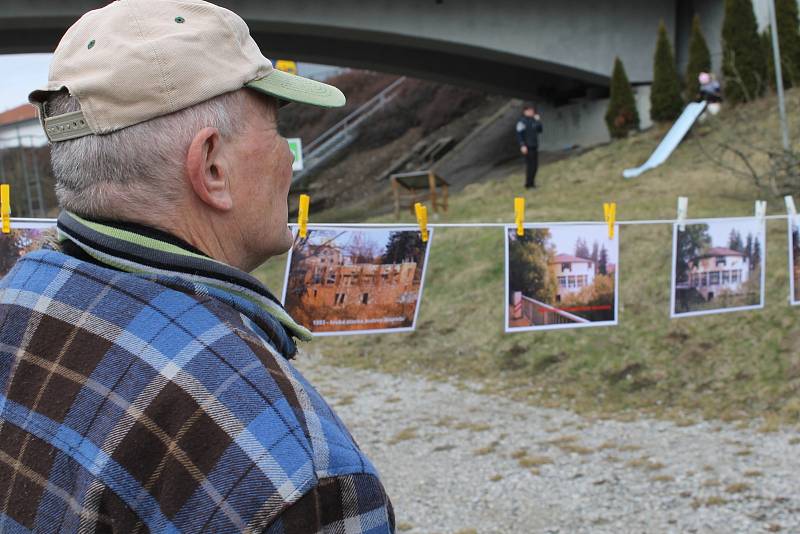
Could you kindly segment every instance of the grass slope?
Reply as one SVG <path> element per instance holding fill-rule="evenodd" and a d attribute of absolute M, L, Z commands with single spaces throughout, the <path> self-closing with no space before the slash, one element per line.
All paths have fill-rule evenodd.
<path fill-rule="evenodd" d="M 766 309 L 762 310 L 670 320 L 669 311 L 672 226 L 668 225 L 624 226 L 620 233 L 620 325 L 613 327 L 510 334 L 503 333 L 504 278 L 503 237 L 501 229 L 437 229 L 433 242 L 416 333 L 319 338 L 305 348 L 322 352 L 328 360 L 346 365 L 481 381 L 490 390 L 587 412 L 610 413 L 629 408 L 650 410 L 663 416 L 683 412 L 726 419 L 764 416 L 774 421 L 797 421 L 800 416 L 800 309 L 787 305 L 788 285 L 786 221 L 768 221 L 767 237 Z M 697 145 L 698 138 L 711 139 L 724 134 L 736 118 L 733 113 L 695 131 L 665 165 L 629 182 L 621 177 L 621 170 L 644 162 L 666 130 L 650 131 L 544 167 L 537 182 L 542 188 L 525 193 L 522 163 L 504 180 L 472 185 L 452 199 L 450 212 L 437 222 L 513 222 L 513 196 L 525 194 L 528 221 L 603 220 L 602 202 L 617 201 L 619 219 L 674 219 L 677 196 L 689 196 L 690 217 L 749 216 L 755 200 L 764 196 L 753 184 L 710 163 Z M 765 99 L 749 107 L 753 139 L 778 138 L 773 99 Z M 275 258 L 254 273 L 279 292 L 282 286 L 285 258 Z M 769 213 L 783 213 L 782 199 L 770 199 Z M 790 93 L 789 112 L 798 110 L 800 92 Z M 312 221 L 339 219 L 336 213 L 312 215 Z"/>

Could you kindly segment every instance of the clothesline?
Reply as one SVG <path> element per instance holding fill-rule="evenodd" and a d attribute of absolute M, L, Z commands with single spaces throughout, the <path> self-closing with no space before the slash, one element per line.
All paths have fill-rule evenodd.
<path fill-rule="evenodd" d="M 749 220 L 755 216 L 741 216 L 739 217 L 707 218 L 683 219 L 623 220 L 614 221 L 620 226 L 631 225 L 650 225 L 700 222 L 711 219 L 740 220 Z M 416 226 L 416 222 L 400 223 L 317 223 L 309 222 L 307 226 L 320 227 L 388 227 L 386 228 Z M 470 223 L 427 223 L 428 228 L 471 228 L 494 227 L 501 228 L 514 225 L 513 221 L 492 223 L 488 222 Z M 592 220 L 594 221 L 548 221 L 544 222 L 532 221 L 525 223 L 545 226 L 587 224 L 607 224 L 603 221 Z M 43 218 L 27 218 L 11 217 L 12 221 L 27 223 L 55 223 L 55 219 Z M 765 220 L 784 220 L 788 218 L 788 214 L 766 215 Z M 298 223 L 288 223 L 292 227 L 297 227 Z"/>
<path fill-rule="evenodd" d="M 754 216 L 743 216 L 739 217 L 709 218 L 686 219 L 682 220 L 676 219 L 630 220 L 617 220 L 616 225 L 645 225 L 687 223 L 701 222 L 709 219 L 742 220 L 754 219 Z M 403 223 L 317 223 L 309 222 L 308 227 L 405 227 L 416 226 L 415 222 Z M 428 223 L 427 228 L 470 228 L 493 227 L 501 228 L 514 225 L 513 221 L 507 222 L 487 223 Z M 593 221 L 568 221 L 546 222 L 531 221 L 525 224 L 532 224 L 545 226 L 587 224 L 605 225 L 604 221 Z M 765 220 L 779 220 L 789 218 L 788 214 L 764 216 Z M 297 227 L 298 223 L 290 223 L 290 227 Z"/>

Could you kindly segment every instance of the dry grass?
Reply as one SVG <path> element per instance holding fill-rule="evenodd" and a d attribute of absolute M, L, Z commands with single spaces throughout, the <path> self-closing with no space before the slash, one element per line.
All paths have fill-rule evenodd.
<path fill-rule="evenodd" d="M 737 451 L 733 454 L 736 456 L 742 457 L 751 456 L 753 452 L 751 449 L 744 449 Z"/>
<path fill-rule="evenodd" d="M 711 496 L 705 499 L 695 499 L 692 503 L 692 507 L 696 509 L 702 507 L 722 506 L 728 503 L 728 500 L 718 496 Z"/>
<path fill-rule="evenodd" d="M 716 479 L 707 479 L 702 483 L 702 487 L 716 487 L 720 485 L 720 481 Z"/>
<path fill-rule="evenodd" d="M 579 437 L 572 435 L 567 435 L 565 436 L 560 436 L 556 438 L 542 442 L 546 444 L 558 446 L 573 443 L 578 441 Z"/>
<path fill-rule="evenodd" d="M 510 455 L 512 459 L 519 459 L 525 457 L 528 453 L 527 449 L 522 448 L 524 449 L 519 449 L 515 451 Z"/>
<path fill-rule="evenodd" d="M 559 449 L 568 454 L 587 455 L 591 454 L 596 451 L 592 449 L 579 444 L 571 443 L 559 444 L 558 447 Z"/>
<path fill-rule="evenodd" d="M 758 477 L 762 477 L 764 473 L 762 471 L 758 470 L 748 470 L 743 473 L 744 477 L 754 478 Z"/>
<path fill-rule="evenodd" d="M 456 430 L 468 430 L 472 432 L 482 432 L 490 430 L 492 426 L 484 423 L 478 423 L 466 421 L 463 421 L 456 424 L 453 428 Z"/>
<path fill-rule="evenodd" d="M 401 522 L 397 523 L 397 530 L 402 531 L 408 531 L 414 529 L 413 525 L 407 522 Z"/>
<path fill-rule="evenodd" d="M 616 449 L 619 447 L 617 443 L 613 441 L 606 441 L 597 447 L 597 450 L 600 451 L 611 449 Z"/>
<path fill-rule="evenodd" d="M 664 474 L 660 474 L 662 475 L 657 475 L 651 478 L 650 480 L 654 482 L 672 482 L 675 480 L 673 476 Z"/>
<path fill-rule="evenodd" d="M 742 493 L 747 491 L 752 487 L 748 483 L 740 482 L 738 483 L 734 483 L 726 486 L 725 491 L 732 494 Z"/>
<path fill-rule="evenodd" d="M 760 427 L 759 425 L 758 431 L 762 433 L 773 433 L 779 431 L 781 426 L 781 419 L 780 415 L 773 413 L 768 413 L 764 418 Z"/>
<path fill-rule="evenodd" d="M 477 456 L 487 455 L 495 452 L 500 442 L 498 441 L 494 441 L 487 445 L 474 450 L 473 453 Z"/>
<path fill-rule="evenodd" d="M 553 462 L 552 458 L 545 456 L 525 456 L 518 460 L 519 465 L 524 468 L 537 467 L 548 464 L 552 464 Z"/>
<path fill-rule="evenodd" d="M 496 474 L 489 478 L 489 480 L 492 482 L 497 482 L 503 479 L 503 476 L 499 474 Z"/>
<path fill-rule="evenodd" d="M 646 456 L 642 456 L 642 457 L 628 461 L 626 464 L 626 466 L 631 468 L 640 469 L 647 471 L 657 471 L 662 469 L 666 467 L 663 463 L 657 462 L 651 460 Z"/>
<path fill-rule="evenodd" d="M 355 395 L 346 395 L 333 402 L 337 406 L 345 406 L 353 404 L 353 403 L 355 399 Z"/>
<path fill-rule="evenodd" d="M 791 445 L 795 445 L 800 444 L 800 437 L 794 437 L 796 438 L 791 438 L 788 443 Z"/>
<path fill-rule="evenodd" d="M 387 442 L 390 446 L 401 442 L 410 440 L 418 438 L 416 427 L 407 427 L 396 434 Z"/>

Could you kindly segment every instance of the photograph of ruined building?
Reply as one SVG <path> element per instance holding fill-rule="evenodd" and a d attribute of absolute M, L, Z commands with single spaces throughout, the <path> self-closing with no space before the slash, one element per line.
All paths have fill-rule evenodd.
<path fill-rule="evenodd" d="M 306 239 L 296 237 L 290 254 L 283 300 L 288 312 L 300 323 L 318 335 L 413 330 L 421 293 L 429 240 L 423 244 L 418 229 L 401 230 L 329 228 L 321 229 L 309 228 Z"/>
<path fill-rule="evenodd" d="M 19 258 L 28 253 L 39 249 L 43 243 L 43 234 L 47 228 L 55 225 L 34 224 L 22 227 L 15 223 L 9 234 L 0 233 L 0 276 L 3 276 L 11 270 Z"/>
<path fill-rule="evenodd" d="M 617 319 L 617 290 L 618 240 L 610 240 L 607 225 L 593 225 L 577 224 L 546 227 L 526 227 L 523 236 L 517 235 L 516 227 L 507 229 L 507 282 L 506 331 L 593 326 L 615 324 Z"/>

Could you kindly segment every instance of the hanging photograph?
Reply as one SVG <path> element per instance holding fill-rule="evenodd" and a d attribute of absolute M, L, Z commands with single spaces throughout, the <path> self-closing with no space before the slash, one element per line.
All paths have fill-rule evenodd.
<path fill-rule="evenodd" d="M 49 229 L 52 229 L 55 225 L 55 219 L 51 222 L 34 222 L 11 220 L 11 232 L 7 234 L 0 232 L 0 276 L 5 276 L 15 264 L 20 257 L 29 252 L 39 249 L 43 243 L 43 233 Z"/>
<path fill-rule="evenodd" d="M 429 248 L 433 233 L 430 229 L 428 241 L 423 243 L 418 228 L 387 229 L 315 228 L 309 225 L 306 238 L 300 238 L 296 232 L 289 258 L 283 297 L 284 305 L 293 318 L 316 335 L 335 335 L 411 331 L 415 326 L 422 290 Z"/>
<path fill-rule="evenodd" d="M 762 308 L 764 301 L 765 242 L 764 221 L 755 218 L 715 219 L 699 221 L 687 221 L 682 231 L 677 223 L 674 228 L 671 317 L 717 313 Z"/>
<path fill-rule="evenodd" d="M 790 284 L 790 301 L 792 305 L 796 305 L 800 304 L 800 218 L 796 217 L 789 217 L 788 221 L 789 227 L 789 262 Z"/>
<path fill-rule="evenodd" d="M 604 224 L 525 225 L 523 236 L 517 235 L 516 225 L 506 226 L 506 298 L 505 315 L 507 332 L 613 325 L 618 322 L 618 237 L 609 240 L 608 226 Z"/>

